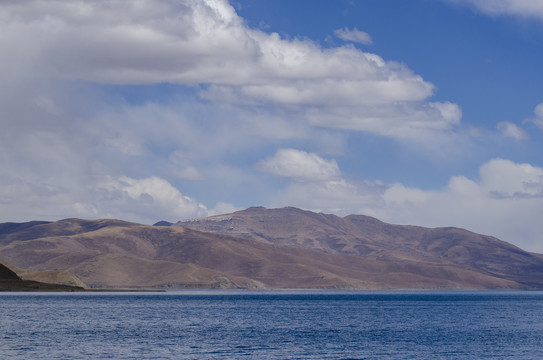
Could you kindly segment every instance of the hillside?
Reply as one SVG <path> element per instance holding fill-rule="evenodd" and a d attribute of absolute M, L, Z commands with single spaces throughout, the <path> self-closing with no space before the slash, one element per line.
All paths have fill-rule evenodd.
<path fill-rule="evenodd" d="M 115 220 L 93 220 L 67 219 L 55 222 L 0 223 L 0 260 L 18 267 L 26 274 L 49 274 L 73 281 L 80 281 L 92 288 L 221 289 L 542 289 L 543 260 L 539 255 L 527 253 L 499 240 L 458 229 L 431 229 L 389 225 L 372 218 L 353 216 L 342 218 L 333 215 L 317 214 L 292 208 L 276 209 L 253 208 L 232 214 L 177 223 L 173 226 L 150 226 Z"/>
<path fill-rule="evenodd" d="M 5 265 L 0 263 L 0 291 L 80 291 L 84 290 L 84 286 L 78 286 L 62 284 L 55 282 L 44 282 L 32 280 L 20 277 L 17 273 Z"/>
<path fill-rule="evenodd" d="M 342 254 L 359 256 L 365 259 L 378 259 L 394 262 L 402 261 L 431 262 L 456 265 L 518 282 L 531 287 L 543 288 L 543 259 L 541 255 L 530 253 L 492 237 L 478 234 L 462 229 L 450 227 L 433 229 L 415 226 L 391 225 L 371 217 L 360 215 L 350 215 L 342 218 L 334 215 L 315 213 L 294 208 L 270 209 L 255 207 L 229 214 L 200 219 L 192 219 L 178 222 L 174 225 L 188 227 L 197 230 L 230 235 L 288 247 L 312 249 L 331 254 Z"/>

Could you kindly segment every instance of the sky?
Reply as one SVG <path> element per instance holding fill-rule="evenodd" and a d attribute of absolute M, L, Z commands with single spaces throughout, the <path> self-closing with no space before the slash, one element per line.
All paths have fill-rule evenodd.
<path fill-rule="evenodd" d="M 227 213 L 252 206 L 279 207 L 290 206 L 337 215 L 364 214 L 392 223 L 433 227 L 454 226 L 497 237 L 527 250 L 543 253 L 543 30 L 543 0 L 148 0 L 124 1 L 42 0 L 0 1 L 0 223 L 71 218 L 115 218 L 147 224 Z"/>

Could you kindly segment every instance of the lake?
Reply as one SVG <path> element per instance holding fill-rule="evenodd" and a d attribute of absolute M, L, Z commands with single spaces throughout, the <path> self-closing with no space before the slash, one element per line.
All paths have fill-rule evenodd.
<path fill-rule="evenodd" d="M 543 353 L 543 292 L 325 292 L 291 291 L 181 291 L 158 293 L 0 293 L 0 358 L 9 359 L 419 359 L 539 359 Z"/>

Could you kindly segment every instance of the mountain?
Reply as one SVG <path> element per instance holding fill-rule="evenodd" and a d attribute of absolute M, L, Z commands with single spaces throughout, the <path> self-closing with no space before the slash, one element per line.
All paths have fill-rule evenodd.
<path fill-rule="evenodd" d="M 229 214 L 199 219 L 192 219 L 178 222 L 175 226 L 183 226 L 198 230 L 230 235 L 277 245 L 299 248 L 307 248 L 331 254 L 341 254 L 358 256 L 364 259 L 379 259 L 395 263 L 406 261 L 451 264 L 501 278 L 511 280 L 530 287 L 543 288 L 543 256 L 524 251 L 510 244 L 490 236 L 481 235 L 462 229 L 450 227 L 433 229 L 415 226 L 391 225 L 371 217 L 360 215 L 350 215 L 343 218 L 333 215 L 312 212 L 290 207 L 279 209 L 268 209 L 256 207 Z"/>
<path fill-rule="evenodd" d="M 252 208 L 232 214 L 180 222 L 171 226 L 150 226 L 110 219 L 94 220 L 68 219 L 55 222 L 0 223 L 0 261 L 8 262 L 27 274 L 54 273 L 95 288 L 118 289 L 122 288 L 191 289 L 517 289 L 543 289 L 543 256 L 528 253 L 496 239 L 454 228 L 438 229 L 390 225 L 371 218 L 359 216 L 340 217 L 309 212 L 293 208 L 275 209 Z"/>
<path fill-rule="evenodd" d="M 0 258 L 28 272 L 41 272 L 54 269 L 69 272 L 92 288 L 181 288 L 185 287 L 196 288 L 228 287 L 229 284 L 239 283 L 241 287 L 258 287 L 248 279 L 231 276 L 186 262 L 169 261 L 171 253 L 194 240 L 191 236 L 181 236 L 185 230 L 178 228 L 166 231 L 159 227 L 148 226 L 116 220 L 94 220 L 66 219 L 56 222 L 37 222 L 18 224 L 0 224 Z"/>

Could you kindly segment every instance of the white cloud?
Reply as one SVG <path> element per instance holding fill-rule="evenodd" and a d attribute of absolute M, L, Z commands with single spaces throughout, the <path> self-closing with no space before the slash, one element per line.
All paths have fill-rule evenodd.
<path fill-rule="evenodd" d="M 183 184 L 196 182 L 219 188 L 224 194 L 234 187 L 254 188 L 260 185 L 257 176 L 232 163 L 246 161 L 240 155 L 279 147 L 295 147 L 308 140 L 323 153 L 341 153 L 346 132 L 329 129 L 364 131 L 397 138 L 436 139 L 435 135 L 454 130 L 461 120 L 461 110 L 456 104 L 431 102 L 435 87 L 403 64 L 387 61 L 378 55 L 361 51 L 350 45 L 325 49 L 310 40 L 285 39 L 276 34 L 249 28 L 225 0 L 155 0 L 102 2 L 75 0 L 29 0 L 0 2 L 0 48 L 9 50 L 0 57 L 0 120 L 4 131 L 0 132 L 0 217 L 6 221 L 51 220 L 72 216 L 91 217 L 113 217 L 147 223 L 158 220 L 175 220 L 234 208 L 223 199 L 209 211 L 194 197 L 187 197 Z M 283 149 L 260 164 L 262 170 L 294 180 L 280 201 L 295 199 L 294 205 L 341 211 L 346 205 L 355 212 L 366 212 L 385 202 L 381 196 L 385 185 L 369 182 L 351 182 L 342 176 L 336 161 L 299 150 Z M 192 88 L 192 92 L 160 103 L 149 101 L 135 106 L 108 94 L 108 85 L 141 85 L 172 83 Z"/>
<path fill-rule="evenodd" d="M 241 186 L 258 186 L 254 175 L 231 164 L 239 154 L 276 146 L 276 142 L 311 142 L 313 147 L 328 153 L 342 153 L 345 142 L 342 133 L 329 128 L 352 129 L 399 137 L 409 137 L 451 130 L 459 123 L 460 111 L 455 104 L 426 102 L 435 88 L 404 65 L 386 61 L 379 56 L 347 46 L 326 49 L 309 40 L 283 39 L 279 35 L 249 28 L 226 0 L 156 0 L 101 2 L 77 0 L 29 0 L 0 2 L 0 48 L 11 50 L 0 56 L 0 121 L 4 131 L 0 132 L 0 215 L 5 221 L 50 220 L 73 216 L 90 217 L 114 217 L 147 223 L 157 220 L 199 215 L 204 207 L 197 199 L 183 197 L 186 182 L 217 186 L 214 179 L 221 178 L 223 193 Z M 165 101 L 131 104 L 110 94 L 103 84 L 124 85 L 146 85 L 171 82 L 193 90 Z M 339 173 L 336 162 L 307 153 L 297 153 L 307 172 L 302 174 L 284 164 L 275 169 L 284 175 L 334 181 Z M 161 195 L 165 190 L 176 200 L 169 202 Z M 331 187 L 342 189 L 340 180 Z M 232 201 L 218 197 L 215 201 Z"/>
<path fill-rule="evenodd" d="M 3 221 L 27 221 L 31 219 L 48 220 L 57 220 L 68 217 L 97 218 L 115 218 L 148 224 L 160 220 L 176 221 L 181 218 L 204 216 L 208 215 L 208 210 L 204 205 L 189 197 L 184 195 L 164 179 L 156 177 L 137 179 L 122 176 L 116 177 L 109 176 L 95 179 L 76 185 L 69 180 L 60 183 L 40 182 L 36 179 L 25 179 L 18 184 L 12 179 L 3 178 L 0 182 L 0 211 Z"/>
<path fill-rule="evenodd" d="M 209 187 L 217 190 L 215 199 L 207 195 L 208 206 L 213 207 L 214 201 L 231 202 L 234 198 L 228 195 L 240 187 L 255 189 L 255 180 L 250 173 L 230 164 L 239 155 L 265 147 L 277 139 L 297 140 L 311 137 L 312 141 L 326 149 L 328 141 L 336 149 L 338 140 L 332 134 L 302 126 L 295 126 L 281 119 L 276 119 L 283 125 L 270 135 L 260 125 L 261 117 L 270 115 L 228 107 L 215 107 L 185 98 L 162 104 L 148 102 L 140 105 L 132 105 L 116 102 L 112 104 L 92 103 L 93 110 L 85 114 L 70 105 L 82 101 L 73 97 L 73 92 L 66 93 L 58 89 L 24 88 L 20 90 L 30 101 L 22 95 L 12 99 L 0 98 L 0 119 L 6 131 L 0 132 L 0 217 L 5 221 L 52 220 L 69 217 L 116 217 L 127 220 L 149 223 L 163 219 L 175 221 L 182 217 L 202 215 L 189 205 L 183 211 L 172 203 L 160 205 L 156 196 L 152 195 L 154 205 L 145 202 L 149 197 L 134 198 L 127 195 L 112 203 L 110 197 L 97 195 L 107 193 L 100 184 L 107 178 L 119 180 L 124 176 L 130 179 L 160 178 L 167 179 L 182 192 L 193 191 L 197 182 L 200 189 Z"/>
<path fill-rule="evenodd" d="M 371 36 L 367 33 L 356 28 L 356 27 L 352 29 L 344 28 L 335 30 L 334 33 L 337 37 L 345 41 L 357 42 L 366 45 L 371 45 L 373 42 Z"/>
<path fill-rule="evenodd" d="M 484 13 L 494 16 L 499 15 L 511 15 L 532 18 L 538 18 L 539 20 L 543 20 L 543 0 L 445 0 L 451 2 L 472 5 Z"/>
<path fill-rule="evenodd" d="M 483 165 L 480 169 L 480 185 L 489 195 L 501 198 L 539 198 L 543 197 L 543 169 L 529 164 L 517 164 L 507 160 L 499 159 L 494 159 Z"/>
<path fill-rule="evenodd" d="M 510 122 L 505 122 L 505 121 L 497 124 L 497 129 L 500 130 L 505 137 L 510 137 L 518 140 L 525 139 L 529 137 L 527 133 L 521 128 L 515 124 Z"/>
<path fill-rule="evenodd" d="M 282 40 L 278 36 L 260 33 L 254 38 L 258 40 L 261 56 L 256 63 L 245 65 L 253 68 L 252 80 L 235 85 L 219 83 L 215 81 L 201 95 L 209 98 L 254 104 L 268 102 L 276 105 L 295 106 L 330 106 L 334 105 L 349 106 L 360 104 L 388 104 L 396 102 L 420 102 L 433 94 L 434 86 L 413 73 L 403 65 L 385 62 L 382 58 L 374 54 L 364 53 L 352 47 L 342 47 L 323 50 L 311 42 L 298 40 L 290 41 Z"/>
<path fill-rule="evenodd" d="M 273 156 L 259 163 L 258 167 L 262 170 L 278 176 L 289 177 L 299 180 L 310 181 L 324 181 L 335 180 L 339 178 L 340 172 L 337 164 L 335 160 L 326 160 L 315 154 L 293 149 L 279 149 Z"/>
<path fill-rule="evenodd" d="M 14 50 L 1 63 L 0 71 L 5 78 L 34 78 L 82 80 L 108 84 L 140 84 L 173 83 L 201 87 L 200 95 L 208 99 L 236 104 L 262 105 L 280 109 L 292 117 L 313 121 L 313 112 L 322 112 L 328 119 L 318 122 L 320 126 L 377 132 L 386 135 L 405 117 L 406 126 L 416 130 L 443 131 L 443 122 L 448 123 L 447 130 L 459 122 L 458 116 L 451 122 L 444 113 L 436 108 L 451 107 L 448 103 L 425 103 L 434 91 L 434 87 L 404 65 L 387 61 L 375 54 L 363 52 L 351 46 L 324 49 L 309 40 L 286 40 L 276 34 L 248 28 L 226 0 L 142 1 L 99 2 L 50 0 L 33 0 L 22 2 L 11 2 L 0 4 L 0 46 Z M 368 39 L 362 31 L 342 29 L 338 36 L 367 43 Z"/>
<path fill-rule="evenodd" d="M 124 176 L 115 178 L 110 176 L 98 183 L 95 191 L 98 195 L 99 202 L 89 204 L 100 213 L 106 213 L 116 218 L 143 219 L 147 219 L 150 214 L 155 214 L 155 218 L 160 219 L 173 219 L 207 215 L 207 208 L 193 199 L 184 195 L 167 181 L 157 177 L 152 177 L 141 179 L 135 179 Z"/>
<path fill-rule="evenodd" d="M 462 111 L 456 104 L 447 103 L 419 103 L 367 106 L 362 105 L 355 107 L 356 111 L 351 108 L 336 107 L 320 108 L 311 108 L 306 110 L 306 116 L 310 124 L 331 128 L 358 130 L 401 139 L 416 139 L 437 136 L 455 128 L 460 122 Z"/>

